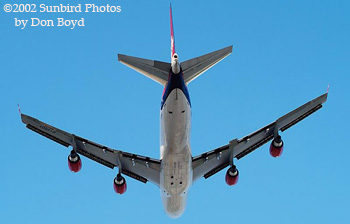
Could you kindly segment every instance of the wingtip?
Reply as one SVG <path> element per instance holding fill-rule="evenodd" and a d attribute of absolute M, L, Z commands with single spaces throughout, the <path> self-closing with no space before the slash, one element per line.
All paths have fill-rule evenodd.
<path fill-rule="evenodd" d="M 230 45 L 229 47 L 230 49 L 231 54 L 233 50 L 233 45 Z"/>
<path fill-rule="evenodd" d="M 323 95 L 325 95 L 325 101 L 323 102 L 326 102 L 328 97 L 329 89 L 329 83 L 327 87 L 327 92 Z"/>
<path fill-rule="evenodd" d="M 21 109 L 19 103 L 18 106 L 19 114 L 22 115 Z"/>
<path fill-rule="evenodd" d="M 125 59 L 126 55 L 122 54 L 118 54 L 117 57 L 118 57 L 118 61 L 121 62 L 122 62 L 123 59 Z"/>

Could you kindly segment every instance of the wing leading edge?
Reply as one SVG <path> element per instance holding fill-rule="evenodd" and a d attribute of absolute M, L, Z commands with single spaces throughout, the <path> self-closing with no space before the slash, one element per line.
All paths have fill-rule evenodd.
<path fill-rule="evenodd" d="M 188 84 L 199 76 L 219 62 L 232 53 L 233 45 L 226 47 L 216 51 L 188 60 L 181 63 L 181 67 L 183 71 L 184 79 L 185 83 Z"/>
<path fill-rule="evenodd" d="M 118 61 L 153 80 L 165 86 L 168 80 L 169 72 L 171 68 L 171 64 L 169 63 L 154 60 L 150 60 L 141 58 L 134 57 L 121 54 L 118 54 Z M 212 67 L 219 62 L 232 53 L 233 46 L 232 45 L 222 49 L 188 60 L 181 63 L 181 68 L 183 71 L 184 80 L 187 85 L 196 78 Z"/>
<path fill-rule="evenodd" d="M 207 178 L 227 167 L 233 162 L 233 158 L 241 159 L 248 154 L 274 138 L 278 131 L 284 131 L 291 127 L 305 118 L 322 108 L 322 104 L 326 102 L 328 93 L 326 93 L 312 100 L 278 119 L 274 122 L 240 139 L 235 139 L 229 142 L 228 144 L 216 149 L 202 154 L 193 158 L 193 182 L 201 177 Z"/>
<path fill-rule="evenodd" d="M 110 168 L 119 167 L 124 174 L 135 179 L 145 183 L 149 181 L 159 186 L 160 180 L 160 160 L 154 159 L 109 148 L 78 136 L 69 133 L 47 124 L 25 114 L 21 114 L 22 123 L 25 123 L 27 128 L 62 145 L 66 147 L 72 146 L 76 151 L 76 152 L 101 164 Z"/>

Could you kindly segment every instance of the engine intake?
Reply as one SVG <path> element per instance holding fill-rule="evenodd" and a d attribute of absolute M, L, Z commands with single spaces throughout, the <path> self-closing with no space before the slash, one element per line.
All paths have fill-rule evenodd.
<path fill-rule="evenodd" d="M 68 165 L 69 169 L 73 172 L 77 172 L 81 170 L 82 165 L 80 157 L 73 149 L 68 157 Z"/>
<path fill-rule="evenodd" d="M 273 157 L 280 157 L 282 155 L 284 144 L 282 140 L 280 135 L 279 135 L 271 142 L 270 149 L 270 155 Z"/>
<path fill-rule="evenodd" d="M 225 179 L 226 183 L 230 186 L 234 185 L 238 182 L 239 174 L 238 170 L 234 164 L 233 166 L 228 169 L 226 173 Z"/>
<path fill-rule="evenodd" d="M 118 174 L 114 179 L 114 185 L 113 183 L 114 191 L 118 194 L 122 194 L 126 192 L 127 188 L 126 180 L 125 179 L 122 175 Z"/>

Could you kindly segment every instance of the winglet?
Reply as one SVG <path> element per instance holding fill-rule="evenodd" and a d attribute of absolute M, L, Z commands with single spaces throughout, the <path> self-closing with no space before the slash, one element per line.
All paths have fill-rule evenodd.
<path fill-rule="evenodd" d="M 19 114 L 22 115 L 20 105 L 18 103 L 18 106 Z"/>
<path fill-rule="evenodd" d="M 327 90 L 327 95 L 329 91 L 329 85 L 328 83 Z"/>
<path fill-rule="evenodd" d="M 175 53 L 175 46 L 174 31 L 173 23 L 172 14 L 172 7 L 170 2 L 170 21 L 171 37 L 171 59 Z"/>

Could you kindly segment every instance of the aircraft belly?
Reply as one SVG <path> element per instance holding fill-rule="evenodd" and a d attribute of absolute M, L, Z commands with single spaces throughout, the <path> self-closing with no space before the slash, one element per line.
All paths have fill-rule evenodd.
<path fill-rule="evenodd" d="M 190 108 L 187 101 L 186 97 L 180 89 L 175 89 L 169 96 L 163 108 L 161 116 L 162 118 L 161 124 L 162 123 L 163 140 L 162 144 L 166 145 L 170 151 L 174 151 L 174 150 L 178 152 L 182 150 L 186 144 L 189 144 L 190 119 Z"/>
<path fill-rule="evenodd" d="M 180 89 L 174 89 L 170 94 L 165 103 L 161 112 L 161 160 L 162 158 L 161 168 L 160 185 L 163 204 L 168 215 L 174 217 L 181 215 L 185 209 L 187 194 L 188 190 L 192 183 L 192 157 L 189 144 L 190 122 L 191 113 L 189 104 L 186 97 Z"/>
<path fill-rule="evenodd" d="M 169 216 L 174 217 L 174 218 L 180 216 L 184 211 L 186 204 L 187 194 L 190 187 L 192 183 L 192 177 L 191 156 L 188 150 L 184 150 L 189 153 L 177 154 L 168 154 L 163 158 L 162 162 L 161 167 L 160 188 L 164 207 Z"/>

